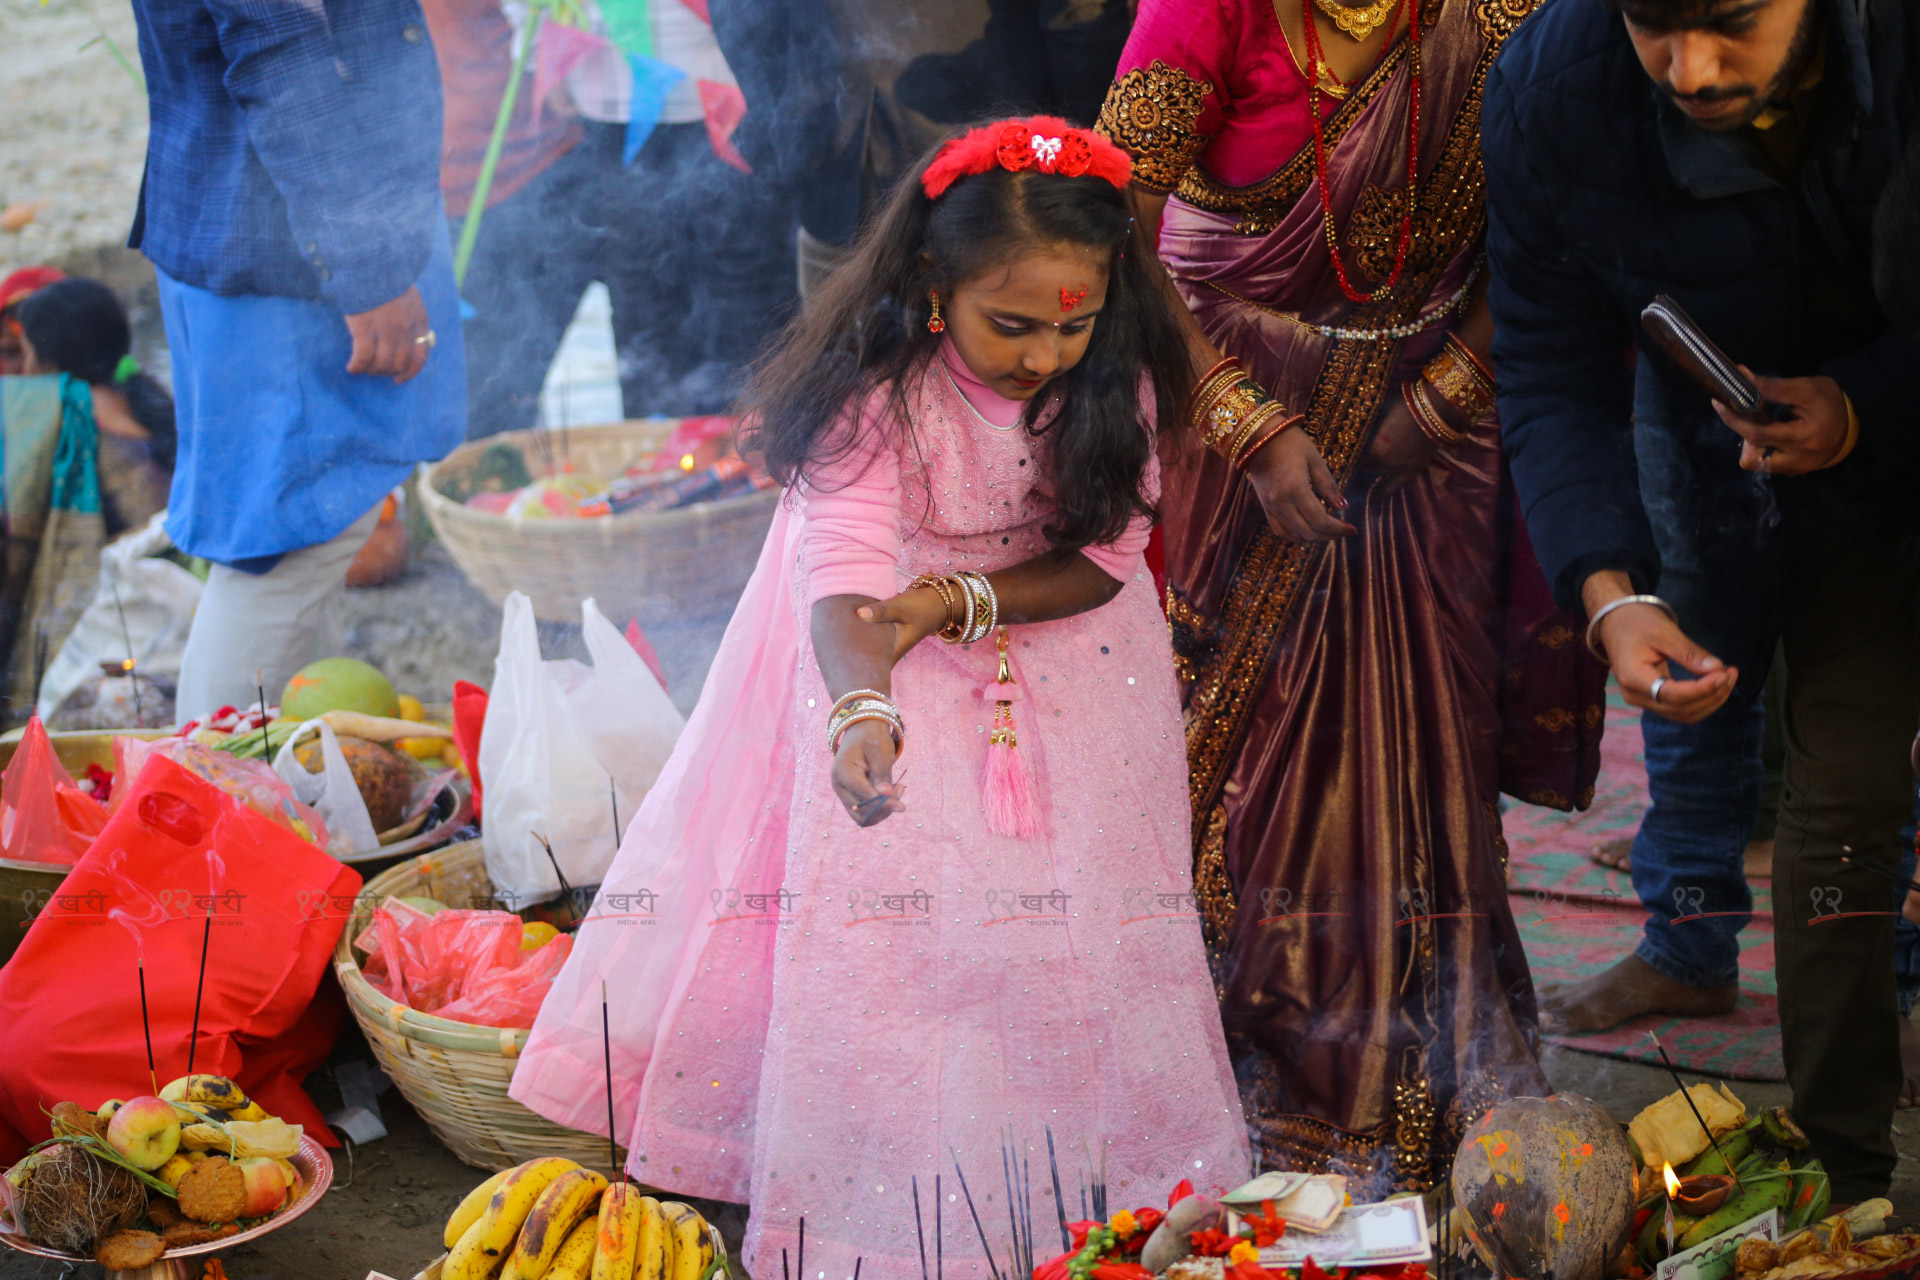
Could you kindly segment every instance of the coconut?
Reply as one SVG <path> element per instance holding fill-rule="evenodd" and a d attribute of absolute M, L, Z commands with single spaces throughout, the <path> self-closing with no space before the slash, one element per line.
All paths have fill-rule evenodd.
<path fill-rule="evenodd" d="M 138 1220 L 147 1202 L 147 1187 L 131 1172 L 99 1158 L 76 1144 L 63 1143 L 43 1149 L 32 1159 L 15 1201 L 21 1228 L 30 1239 L 46 1246 L 91 1258 L 98 1241 Z"/>

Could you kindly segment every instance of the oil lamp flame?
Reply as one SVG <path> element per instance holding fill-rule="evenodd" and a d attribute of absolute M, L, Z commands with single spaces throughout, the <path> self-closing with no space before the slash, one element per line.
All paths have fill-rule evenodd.
<path fill-rule="evenodd" d="M 1663 1178 L 1669 1199 L 1677 1195 L 1680 1189 L 1680 1180 L 1676 1175 L 1670 1163 L 1664 1163 L 1663 1168 Z"/>
<path fill-rule="evenodd" d="M 130 658 L 121 661 L 120 665 L 121 671 L 132 672 L 135 668 L 135 662 Z"/>

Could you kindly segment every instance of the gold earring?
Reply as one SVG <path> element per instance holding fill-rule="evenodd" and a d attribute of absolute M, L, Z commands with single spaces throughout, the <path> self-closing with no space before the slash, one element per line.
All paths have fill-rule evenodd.
<path fill-rule="evenodd" d="M 946 326 L 940 310 L 940 300 L 937 290 L 929 290 L 928 296 L 931 307 L 931 313 L 926 326 L 929 332 L 935 334 L 942 333 Z"/>

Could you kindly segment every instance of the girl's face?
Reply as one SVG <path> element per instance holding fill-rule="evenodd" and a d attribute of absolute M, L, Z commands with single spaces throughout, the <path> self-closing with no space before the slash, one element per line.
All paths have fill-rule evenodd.
<path fill-rule="evenodd" d="M 943 292 L 940 299 L 950 335 L 962 360 L 976 377 L 1007 399 L 1023 401 L 1036 396 L 1052 379 L 1072 368 L 1083 358 L 1109 286 L 1105 253 L 1081 246 L 1058 246 L 1032 251 L 1009 264 Z"/>

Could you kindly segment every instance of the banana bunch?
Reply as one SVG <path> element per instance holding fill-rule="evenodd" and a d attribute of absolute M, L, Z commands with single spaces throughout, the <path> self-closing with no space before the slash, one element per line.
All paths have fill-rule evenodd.
<path fill-rule="evenodd" d="M 205 1121 L 222 1124 L 232 1121 L 257 1122 L 272 1118 L 258 1103 L 250 1100 L 235 1082 L 227 1078 L 204 1073 L 197 1073 L 175 1078 L 160 1091 L 159 1098 L 198 1115 Z"/>
<path fill-rule="evenodd" d="M 732 1275 L 724 1254 L 716 1255 L 713 1233 L 695 1210 L 678 1202 L 659 1202 L 628 1182 L 610 1185 L 600 1174 L 560 1157 L 540 1157 L 495 1175 L 471 1190 L 448 1219 L 442 1239 L 449 1252 L 442 1266 L 442 1280 L 706 1280 L 716 1274 Z"/>

